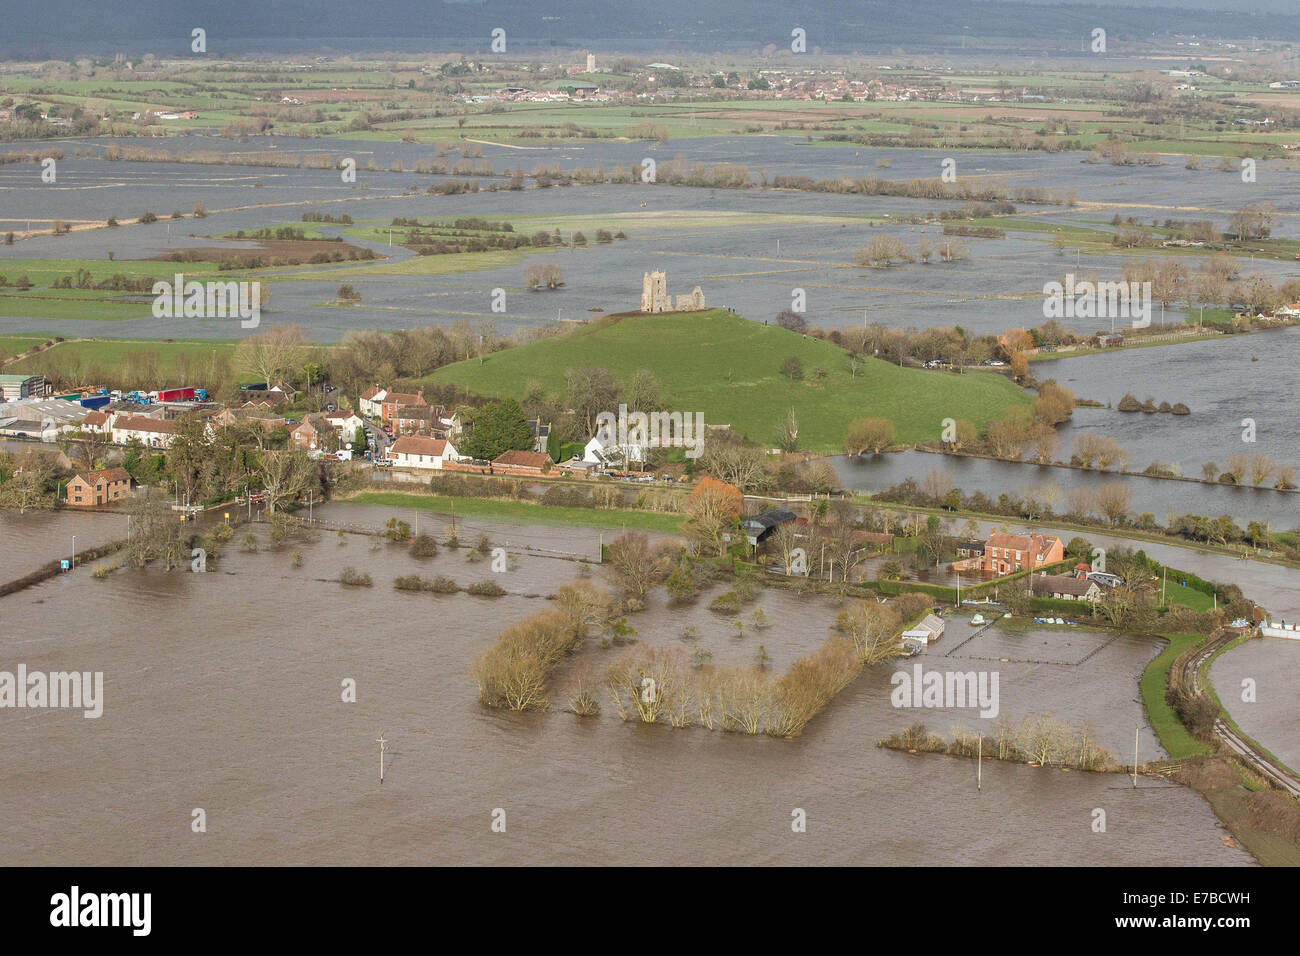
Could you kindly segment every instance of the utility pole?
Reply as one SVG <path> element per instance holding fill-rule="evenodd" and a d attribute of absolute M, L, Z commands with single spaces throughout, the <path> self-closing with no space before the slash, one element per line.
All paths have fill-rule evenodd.
<path fill-rule="evenodd" d="M 1135 745 L 1133 771 L 1133 783 L 1135 790 L 1137 786 L 1138 751 L 1138 739 L 1139 729 L 1135 727 Z"/>
<path fill-rule="evenodd" d="M 977 791 L 982 791 L 982 733 L 980 733 L 978 741 L 977 772 Z"/>
<path fill-rule="evenodd" d="M 381 731 L 381 736 L 376 742 L 381 746 L 379 747 L 380 753 L 379 778 L 381 785 L 384 780 L 384 758 L 386 751 L 386 740 Z"/>
<path fill-rule="evenodd" d="M 72 550 L 71 569 L 75 571 L 76 549 L 76 537 L 74 534 L 72 537 Z"/>

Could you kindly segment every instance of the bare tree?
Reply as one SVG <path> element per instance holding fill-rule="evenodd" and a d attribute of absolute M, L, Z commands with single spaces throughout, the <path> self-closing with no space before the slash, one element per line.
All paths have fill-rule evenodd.
<path fill-rule="evenodd" d="M 252 376 L 269 388 L 302 365 L 302 355 L 308 340 L 301 326 L 289 325 L 276 327 L 250 335 L 236 347 L 236 366 L 243 372 Z"/>

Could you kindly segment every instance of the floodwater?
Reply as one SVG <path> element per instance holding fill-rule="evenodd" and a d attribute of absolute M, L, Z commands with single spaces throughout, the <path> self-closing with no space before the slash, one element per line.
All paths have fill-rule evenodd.
<path fill-rule="evenodd" d="M 1244 732 L 1261 743 L 1284 763 L 1293 768 L 1300 767 L 1300 710 L 1297 706 L 1296 686 L 1300 681 L 1300 641 L 1275 638 L 1262 638 L 1249 641 L 1219 656 L 1212 666 L 1210 675 L 1221 702 Z M 1247 702 L 1248 688 L 1242 683 L 1247 680 L 1252 682 L 1254 700 Z"/>
<path fill-rule="evenodd" d="M 853 265 L 854 250 L 882 231 L 899 236 L 910 249 L 923 237 L 941 239 L 940 226 L 890 225 L 886 219 L 929 214 L 954 205 L 949 201 L 752 189 L 730 190 L 640 184 L 567 187 L 430 197 L 423 190 L 447 177 L 381 171 L 399 159 L 408 168 L 435 155 L 434 145 L 275 138 L 275 152 L 358 159 L 358 182 L 346 185 L 335 170 L 105 161 L 72 155 L 75 147 L 101 154 L 105 141 L 66 142 L 56 184 L 41 184 L 28 163 L 0 167 L 1 228 L 25 231 L 28 220 L 132 219 L 149 210 L 163 218 L 157 223 L 39 238 L 0 248 L 0 268 L 18 273 L 23 258 L 72 257 L 136 259 L 212 243 L 207 237 L 298 219 L 307 210 L 384 221 L 397 216 L 444 220 L 471 215 L 514 220 L 534 216 L 529 228 L 554 229 L 553 217 L 583 215 L 589 237 L 607 216 L 627 232 L 628 241 L 532 254 L 508 265 L 437 277 L 344 275 L 363 295 L 358 307 L 331 307 L 341 274 L 337 267 L 305 267 L 278 274 L 262 323 L 299 323 L 320 341 L 338 341 L 353 328 L 397 329 L 466 319 L 492 321 L 502 330 L 638 307 L 641 274 L 649 268 L 667 269 L 671 292 L 702 286 L 710 304 L 725 306 L 758 321 L 789 308 L 794 288 L 805 289 L 809 322 L 830 329 L 876 320 L 890 326 L 958 325 L 979 334 L 1042 323 L 1042 286 L 1069 271 L 1117 279 L 1126 256 L 1097 253 L 1078 266 L 1056 252 L 1046 232 L 1011 232 L 1002 240 L 967 239 L 968 261 L 864 270 Z M 1022 205 L 1021 213 L 1048 224 L 1107 224 L 1115 209 L 1141 220 L 1212 218 L 1221 229 L 1238 203 L 1218 171 L 1187 171 L 1177 161 L 1158 168 L 1082 164 L 1079 154 L 1006 153 L 958 156 L 958 178 L 1075 193 L 1081 202 L 1105 206 Z M 661 148 L 645 142 L 588 142 L 522 149 L 485 145 L 482 153 L 498 172 L 515 167 L 639 167 L 643 160 L 747 164 L 754 176 L 934 178 L 947 156 L 934 150 L 885 150 L 810 144 L 788 136 L 681 139 Z M 229 339 L 243 334 L 222 320 L 153 319 L 143 298 L 139 317 L 95 323 L 95 336 Z M 1283 161 L 1262 162 L 1250 199 L 1278 206 L 1277 236 L 1300 235 L 1293 195 L 1300 173 Z M 0 331 L 85 335 L 85 321 L 25 318 L 21 299 L 0 301 Z M 235 143 L 207 135 L 114 143 L 158 149 L 272 153 L 269 139 Z M 554 262 L 564 270 L 566 286 L 546 293 L 525 293 L 522 272 L 525 263 Z M 1248 268 L 1278 279 L 1298 274 L 1294 263 L 1259 261 Z M 166 220 L 173 208 L 187 213 L 198 200 L 211 211 L 207 220 Z M 494 288 L 510 292 L 504 316 L 490 311 Z M 1064 322 L 1080 334 L 1098 331 L 1098 319 Z M 379 243 L 361 243 L 384 255 L 405 258 L 408 252 Z M 744 221 L 721 218 L 728 213 L 751 214 Z M 1171 310 L 1168 321 L 1181 322 L 1183 312 Z M 812 214 L 838 219 L 799 219 Z M 159 262 L 159 277 L 172 265 Z"/>
<path fill-rule="evenodd" d="M 1077 488 L 1095 491 L 1099 485 L 1117 482 L 1131 489 L 1129 512 L 1134 515 L 1149 511 L 1160 524 L 1167 524 L 1170 515 L 1192 514 L 1212 516 L 1232 515 L 1243 529 L 1249 520 L 1267 521 L 1274 530 L 1287 530 L 1300 526 L 1300 495 L 1268 489 L 1177 481 L 1125 474 L 921 452 L 911 451 L 870 456 L 834 456 L 830 460 L 845 489 L 878 493 L 911 477 L 919 482 L 931 470 L 947 475 L 964 494 L 982 491 L 995 502 L 1002 493 L 1032 496 L 1042 503 L 1044 490 L 1054 486 L 1058 497 L 1053 510 L 1059 513 L 1068 507 L 1070 491 Z M 1093 508 L 1094 519 L 1100 514 Z"/>
<path fill-rule="evenodd" d="M 400 546 L 325 532 L 319 540 L 251 554 L 232 548 L 208 574 L 121 571 L 97 582 L 86 573 L 64 576 L 0 601 L 6 631 L 3 669 L 105 671 L 104 715 L 95 721 L 63 710 L 1 710 L 0 759 L 7 784 L 0 792 L 0 836 L 14 859 L 43 864 L 469 863 L 888 864 L 1249 864 L 1248 853 L 1222 845 L 1217 819 L 1195 791 L 1160 781 L 1057 771 L 988 762 L 981 794 L 970 761 L 879 750 L 875 741 L 919 720 L 946 735 L 950 723 L 985 724 L 969 711 L 914 712 L 890 706 L 890 674 L 901 668 L 998 670 L 1002 712 L 1013 718 L 1049 711 L 1070 724 L 1091 721 L 1101 743 L 1125 761 L 1137 726 L 1142 760 L 1158 755 L 1136 698 L 1136 677 L 1157 648 L 1150 640 L 1066 632 L 986 633 L 968 641 L 961 621 L 922 657 L 865 672 L 793 741 L 620 722 L 607 705 L 601 717 L 579 720 L 557 696 L 549 713 L 517 715 L 479 706 L 468 668 L 504 625 L 545 606 L 545 595 L 576 576 L 579 564 L 540 553 L 594 554 L 600 532 L 583 529 L 472 525 L 460 533 L 511 541 L 517 568 L 497 577 L 509 593 L 498 599 L 395 592 L 390 581 L 401 573 L 446 574 L 463 585 L 492 575 L 488 562 L 470 563 L 462 550 L 419 561 Z M 700 642 L 726 664 L 762 641 L 779 667 L 823 639 L 835 606 L 793 594 L 768 592 L 758 600 L 772 627 L 738 638 L 708 610 L 669 611 L 656 594 L 649 610 L 628 618 L 644 640 L 679 646 L 682 626 L 697 622 Z M 333 504 L 320 509 L 325 521 L 378 527 L 393 510 Z M 372 574 L 374 588 L 344 588 L 335 580 L 346 565 Z M 593 641 L 577 657 L 596 665 L 618 650 Z M 384 782 L 378 783 L 379 736 L 390 742 Z M 1092 811 L 1107 809 L 1108 833 L 1091 832 Z M 795 807 L 807 811 L 807 833 L 790 831 Z M 357 702 L 341 702 L 341 681 L 356 680 Z M 207 833 L 191 831 L 193 809 L 206 812 Z M 506 833 L 491 832 L 492 812 L 505 810 Z M 0 521 L 7 541 L 12 518 Z"/>
<path fill-rule="evenodd" d="M 88 513 L 66 509 L 53 513 L 42 510 L 27 511 L 26 515 L 7 509 L 0 520 L 0 583 L 12 581 L 22 577 L 55 559 L 72 558 L 74 550 L 80 551 L 125 538 L 127 531 L 127 516 L 123 513 L 101 512 Z"/>

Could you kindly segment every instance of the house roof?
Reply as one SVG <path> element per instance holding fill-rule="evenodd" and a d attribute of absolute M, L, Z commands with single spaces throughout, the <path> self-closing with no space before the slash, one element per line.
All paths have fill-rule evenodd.
<path fill-rule="evenodd" d="M 360 400 L 372 400 L 380 398 L 386 394 L 386 390 L 376 385 L 371 387 L 361 394 Z"/>
<path fill-rule="evenodd" d="M 788 522 L 796 520 L 797 516 L 794 512 L 783 509 L 775 509 L 743 519 L 742 525 L 746 527 L 758 527 L 764 529 L 771 529 Z"/>
<path fill-rule="evenodd" d="M 422 394 L 388 392 L 382 400 L 384 404 L 396 404 L 400 406 L 416 406 L 429 404 L 424 399 Z"/>
<path fill-rule="evenodd" d="M 74 475 L 74 479 L 80 479 L 89 484 L 95 484 L 101 479 L 108 482 L 130 481 L 130 474 L 123 467 L 110 468 L 92 471 L 78 472 Z"/>
<path fill-rule="evenodd" d="M 1009 549 L 1021 551 L 1029 551 L 1032 545 L 1031 538 L 1025 536 L 996 533 L 988 537 L 987 547 L 992 548 Z"/>
<path fill-rule="evenodd" d="M 83 424 L 95 426 L 107 424 L 109 416 L 105 413 L 101 411 L 93 411 L 83 420 Z"/>
<path fill-rule="evenodd" d="M 424 436 L 403 436 L 393 443 L 390 449 L 390 455 L 402 454 L 441 457 L 447 454 L 448 442 L 441 439 L 435 439 Z"/>
<path fill-rule="evenodd" d="M 993 548 L 1008 549 L 1025 552 L 1030 552 L 1037 546 L 1039 555 L 1044 553 L 1051 548 L 1057 540 L 1054 536 L 1034 537 L 996 533 L 990 536 L 987 542 L 987 548 Z"/>
<path fill-rule="evenodd" d="M 493 460 L 494 464 L 514 466 L 542 468 L 551 463 L 549 455 L 532 451 L 514 450 L 508 450 Z"/>
<path fill-rule="evenodd" d="M 1032 586 L 1035 593 L 1060 593 L 1084 596 L 1091 590 L 1097 587 L 1096 583 L 1090 580 L 1077 578 L 1070 575 L 1035 575 L 1032 580 Z"/>
<path fill-rule="evenodd" d="M 912 630 L 922 629 L 927 630 L 934 634 L 942 634 L 945 629 L 945 622 L 935 614 L 931 613 L 925 616 Z"/>
<path fill-rule="evenodd" d="M 114 430 L 121 430 L 149 432 L 171 434 L 175 432 L 175 425 L 174 421 L 156 419 L 137 415 L 122 415 L 115 421 Z"/>

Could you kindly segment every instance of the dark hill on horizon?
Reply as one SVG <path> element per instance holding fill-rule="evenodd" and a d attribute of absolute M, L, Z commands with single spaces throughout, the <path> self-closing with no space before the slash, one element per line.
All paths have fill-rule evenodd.
<path fill-rule="evenodd" d="M 1136 0 L 1110 5 L 1044 0 L 929 0 L 913 4 L 874 0 L 844 0 L 799 4 L 778 0 L 660 0 L 652 4 L 625 0 L 571 0 L 525 3 L 514 0 L 387 0 L 365 4 L 335 0 L 200 0 L 173 2 L 154 0 L 48 0 L 40 4 L 0 1 L 0 56 L 12 59 L 67 59 L 81 55 L 190 55 L 190 31 L 197 26 L 207 30 L 209 55 L 216 57 L 277 53 L 332 53 L 460 51 L 469 56 L 487 54 L 491 30 L 506 29 L 510 55 L 578 47 L 615 51 L 750 52 L 771 44 L 787 48 L 795 25 L 808 31 L 808 48 L 836 54 L 958 51 L 964 35 L 972 39 L 967 52 L 979 49 L 1032 56 L 1079 53 L 1081 42 L 1095 26 L 1106 28 L 1114 52 L 1132 43 L 1175 34 L 1241 38 L 1300 39 L 1300 20 L 1294 0 Z"/>

